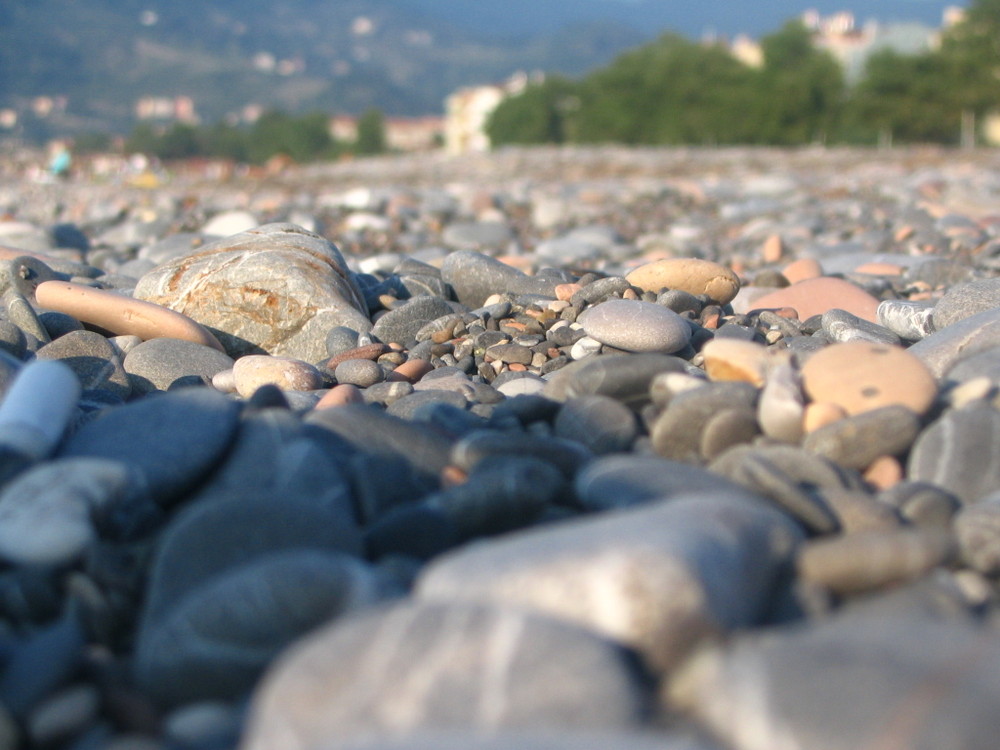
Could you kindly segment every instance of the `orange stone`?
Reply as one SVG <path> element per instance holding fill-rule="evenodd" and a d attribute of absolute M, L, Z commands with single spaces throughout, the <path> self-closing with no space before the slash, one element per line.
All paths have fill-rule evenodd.
<path fill-rule="evenodd" d="M 319 409 L 334 408 L 350 404 L 363 403 L 364 399 L 360 389 L 351 384 L 339 384 L 330 389 L 316 404 L 314 408 Z"/>
<path fill-rule="evenodd" d="M 766 239 L 761 248 L 761 256 L 765 263 L 776 263 L 783 257 L 785 250 L 784 242 L 779 234 L 773 234 Z"/>
<path fill-rule="evenodd" d="M 817 278 L 823 276 L 823 270 L 821 264 L 816 260 L 812 258 L 801 258 L 787 265 L 782 271 L 782 275 L 792 284 L 808 279 Z"/>
<path fill-rule="evenodd" d="M 710 379 L 717 381 L 736 381 L 747 382 L 759 387 L 763 386 L 770 363 L 769 349 L 760 344 L 735 339 L 717 338 L 706 343 L 701 351 L 704 361 L 704 368 Z"/>
<path fill-rule="evenodd" d="M 563 284 L 555 285 L 555 295 L 558 300 L 569 301 L 574 293 L 578 291 L 582 288 L 580 284 L 574 283 L 567 283 Z"/>
<path fill-rule="evenodd" d="M 434 370 L 434 368 L 430 361 L 421 359 L 410 359 L 400 365 L 387 375 L 386 380 L 392 382 L 406 381 L 412 383 L 416 383 L 425 375 Z"/>
<path fill-rule="evenodd" d="M 898 459 L 892 456 L 880 456 L 873 461 L 863 473 L 864 479 L 876 488 L 880 490 L 888 489 L 902 481 L 904 473 L 903 468 Z"/>
<path fill-rule="evenodd" d="M 803 415 L 803 429 L 805 433 L 810 433 L 820 428 L 844 418 L 848 416 L 847 412 L 842 408 L 836 404 L 827 402 L 816 402 L 806 405 Z"/>
<path fill-rule="evenodd" d="M 851 415 L 894 404 L 904 405 L 920 415 L 927 412 L 937 396 L 937 383 L 932 373 L 921 360 L 901 347 L 863 342 L 847 342 L 829 346 L 813 354 L 802 367 L 802 379 L 804 390 L 813 401 L 834 403 Z"/>
<path fill-rule="evenodd" d="M 770 309 L 788 307 L 795 308 L 801 321 L 814 315 L 822 314 L 832 309 L 842 309 L 870 322 L 877 322 L 876 311 L 880 301 L 858 286 L 842 279 L 831 277 L 821 277 L 797 282 L 788 287 L 771 292 L 754 300 L 754 309 Z"/>

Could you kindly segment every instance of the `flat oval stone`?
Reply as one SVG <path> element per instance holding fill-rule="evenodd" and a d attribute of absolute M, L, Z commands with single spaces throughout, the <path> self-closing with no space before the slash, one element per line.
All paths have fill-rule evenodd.
<path fill-rule="evenodd" d="M 687 321 L 668 308 L 652 303 L 635 300 L 610 299 L 587 310 L 577 318 L 588 335 L 604 344 L 628 351 L 671 354 L 684 348 L 691 339 L 691 328 Z"/>
<path fill-rule="evenodd" d="M 834 422 L 810 433 L 803 442 L 803 447 L 844 467 L 863 470 L 881 455 L 894 456 L 905 454 L 920 432 L 921 426 L 919 418 L 911 409 L 897 404 L 860 413 Z"/>
<path fill-rule="evenodd" d="M 313 391 L 323 387 L 323 378 L 317 368 L 307 362 L 293 358 L 262 355 L 249 355 L 238 358 L 233 366 L 235 389 L 240 396 L 249 397 L 260 387 L 267 384 L 272 384 L 285 391 Z"/>
<path fill-rule="evenodd" d="M 88 457 L 113 459 L 135 468 L 146 480 L 151 495 L 161 502 L 173 501 L 197 485 L 225 454 L 236 434 L 239 423 L 240 403 L 212 389 L 195 387 L 155 395 L 111 409 L 104 410 L 99 418 L 84 424 L 63 443 L 57 455 L 65 457 Z"/>
<path fill-rule="evenodd" d="M 939 330 L 979 313 L 1000 307 L 1000 278 L 987 278 L 956 284 L 950 288 L 934 307 L 933 314 L 934 327 Z"/>
<path fill-rule="evenodd" d="M 68 333 L 41 347 L 36 354 L 37 358 L 47 360 L 61 360 L 74 371 L 84 391 L 101 390 L 111 393 L 124 401 L 131 393 L 132 387 L 118 352 L 108 340 L 98 332 L 80 330 Z"/>
<path fill-rule="evenodd" d="M 686 362 L 678 357 L 660 354 L 636 354 L 627 357 L 619 356 L 601 356 L 569 364 L 552 375 L 542 394 L 558 402 L 577 396 L 595 394 L 609 396 L 635 408 L 649 402 L 651 381 L 658 375 L 667 372 L 685 372 Z"/>
<path fill-rule="evenodd" d="M 556 282 L 536 276 L 529 276 L 518 270 L 486 255 L 466 250 L 459 250 L 448 255 L 443 262 L 441 268 L 443 280 L 453 288 L 458 300 L 469 307 L 477 308 L 483 305 L 488 297 L 496 293 L 529 294 L 536 294 L 554 298 Z"/>
<path fill-rule="evenodd" d="M 763 385 L 768 371 L 774 361 L 771 350 L 761 344 L 732 338 L 716 338 L 707 342 L 701 349 L 705 370 L 711 379 L 717 381 L 743 381 L 759 387 Z"/>
<path fill-rule="evenodd" d="M 619 401 L 603 396 L 591 395 L 569 399 L 564 404 L 557 415 L 554 425 L 556 435 L 581 442 L 597 455 L 627 451 L 638 435 L 638 427 L 634 413 Z"/>
<path fill-rule="evenodd" d="M 334 374 L 339 385 L 351 385 L 361 388 L 366 388 L 381 382 L 385 380 L 386 374 L 382 367 L 374 361 L 366 359 L 349 359 L 337 364 Z"/>
<path fill-rule="evenodd" d="M 134 488 L 127 467 L 120 462 L 100 459 L 80 458 L 46 462 L 26 471 L 11 481 L 0 494 L 0 557 L 11 563 L 22 565 L 61 565 L 73 562 L 97 539 L 97 533 L 90 516 Z"/>
<path fill-rule="evenodd" d="M 68 314 L 84 322 L 93 324 L 116 334 L 132 334 L 144 339 L 167 337 L 184 339 L 223 351 L 222 346 L 214 335 L 203 326 L 188 316 L 174 311 L 162 305 L 125 296 L 117 293 L 67 281 L 50 281 L 41 283 L 34 292 L 38 306 Z"/>
<path fill-rule="evenodd" d="M 124 358 L 123 365 L 135 392 L 144 394 L 155 391 L 187 386 L 210 384 L 217 374 L 233 368 L 234 360 L 224 353 L 216 349 L 192 342 L 174 338 L 156 338 L 141 343 L 130 350 Z"/>
<path fill-rule="evenodd" d="M 45 458 L 56 448 L 76 409 L 81 392 L 80 382 L 67 364 L 58 361 L 36 360 L 20 368 L 0 404 L 0 445 L 14 450 L 32 459 Z"/>
<path fill-rule="evenodd" d="M 913 355 L 919 357 L 936 377 L 942 377 L 958 362 L 965 358 L 1000 345 L 1000 309 L 990 309 L 960 320 L 929 335 L 916 343 L 907 350 Z"/>
<path fill-rule="evenodd" d="M 815 315 L 821 315 L 832 309 L 841 309 L 870 322 L 877 322 L 877 308 L 879 303 L 877 299 L 853 283 L 833 277 L 821 277 L 797 282 L 788 287 L 764 295 L 755 299 L 752 304 L 753 309 L 795 308 L 801 321 Z"/>
<path fill-rule="evenodd" d="M 628 274 L 626 278 L 629 283 L 646 291 L 658 292 L 662 289 L 678 289 L 694 295 L 706 295 L 720 305 L 730 302 L 740 290 L 740 280 L 732 270 L 720 264 L 705 260 L 693 258 L 670 258 L 660 260 L 641 266 Z"/>
<path fill-rule="evenodd" d="M 922 432 L 911 450 L 907 468 L 910 480 L 930 482 L 956 495 L 965 503 L 973 503 L 994 492 L 1000 483 L 1000 412 L 983 402 L 978 402 L 961 409 L 951 409 Z"/>
<path fill-rule="evenodd" d="M 168 610 L 144 620 L 140 628 L 134 659 L 135 679 L 145 692 L 160 702 L 175 705 L 204 700 L 232 700 L 246 695 L 269 662 L 284 648 L 303 635 L 339 615 L 373 605 L 380 597 L 378 582 L 373 570 L 358 558 L 314 549 L 300 549 L 265 555 L 208 579 Z"/>
<path fill-rule="evenodd" d="M 376 735 L 408 734 L 426 729 L 473 729 L 491 734 L 503 729 L 604 730 L 634 728 L 643 712 L 642 691 L 623 651 L 608 641 L 572 624 L 503 606 L 458 602 L 405 602 L 332 623 L 296 645 L 271 667 L 254 696 L 244 740 L 245 750 L 276 750 L 283 747 L 319 748 Z M 364 679 L 365 690 L 359 690 L 358 679 Z"/>
<path fill-rule="evenodd" d="M 377 319 L 370 334 L 385 344 L 396 343 L 409 347 L 416 345 L 416 334 L 428 323 L 453 312 L 452 306 L 445 300 L 437 297 L 419 296 L 411 299 L 398 307 L 394 308 Z"/>
<path fill-rule="evenodd" d="M 850 415 L 893 404 L 904 405 L 920 416 L 928 410 L 937 394 L 937 385 L 934 377 L 924 364 L 906 350 L 892 346 L 862 342 L 850 342 L 826 347 L 810 357 L 802 368 L 803 389 L 815 401 L 837 404 Z"/>

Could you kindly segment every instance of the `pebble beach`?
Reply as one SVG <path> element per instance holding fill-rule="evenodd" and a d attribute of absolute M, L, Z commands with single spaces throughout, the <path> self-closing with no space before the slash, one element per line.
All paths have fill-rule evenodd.
<path fill-rule="evenodd" d="M 510 149 L 462 157 L 423 153 L 246 172 L 191 165 L 153 174 L 104 173 L 48 182 L 0 169 L 0 749 L 143 750 L 888 750 L 992 750 L 1000 733 L 1000 241 L 1000 151 L 938 149 L 633 149 L 613 147 Z"/>

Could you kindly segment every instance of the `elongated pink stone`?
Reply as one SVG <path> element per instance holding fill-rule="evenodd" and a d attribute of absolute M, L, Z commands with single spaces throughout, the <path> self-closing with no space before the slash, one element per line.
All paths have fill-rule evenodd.
<path fill-rule="evenodd" d="M 213 334 L 191 318 L 157 304 L 139 300 L 109 291 L 67 281 L 47 281 L 38 285 L 35 295 L 38 305 L 43 308 L 67 314 L 83 322 L 98 326 L 118 335 L 135 335 L 145 340 L 156 338 L 173 338 L 185 340 L 208 346 L 221 351 L 225 351 Z"/>

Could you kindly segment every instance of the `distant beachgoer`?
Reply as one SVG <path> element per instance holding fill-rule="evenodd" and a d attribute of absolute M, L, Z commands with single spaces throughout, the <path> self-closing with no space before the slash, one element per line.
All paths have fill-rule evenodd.
<path fill-rule="evenodd" d="M 65 179 L 69 177 L 72 164 L 72 158 L 69 150 L 65 145 L 59 144 L 54 149 L 49 165 L 49 171 L 51 175 L 58 178 Z"/>

